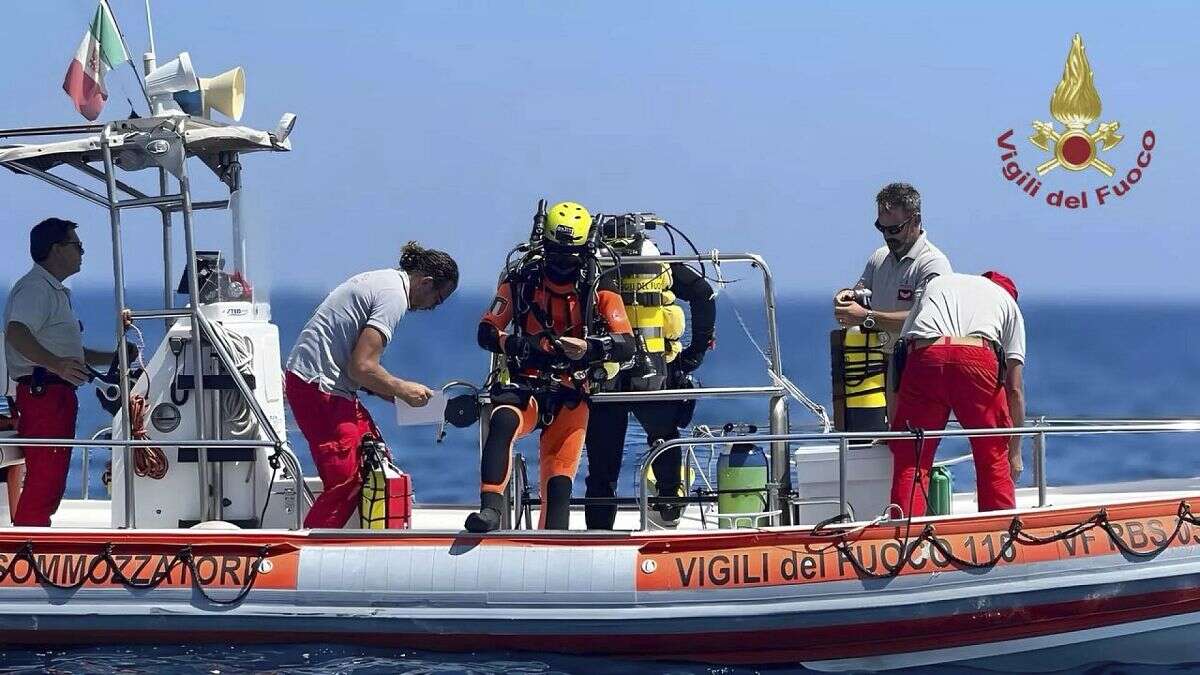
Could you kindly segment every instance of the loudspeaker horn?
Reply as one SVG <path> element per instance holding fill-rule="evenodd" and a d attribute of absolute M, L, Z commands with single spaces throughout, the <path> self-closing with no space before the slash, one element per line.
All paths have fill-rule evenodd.
<path fill-rule="evenodd" d="M 212 78 L 199 78 L 199 88 L 202 94 L 206 118 L 210 109 L 214 109 L 236 121 L 240 120 L 243 112 L 245 101 L 245 78 L 244 69 L 238 66 Z"/>
<path fill-rule="evenodd" d="M 199 80 L 196 75 L 188 52 L 182 52 L 174 59 L 156 68 L 145 76 L 146 88 L 151 100 L 153 115 L 185 113 L 176 99 L 176 94 L 185 95 L 191 91 L 199 91 Z M 197 114 L 190 111 L 185 111 L 191 114 Z"/>
<path fill-rule="evenodd" d="M 195 73 L 189 53 L 185 51 L 181 53 L 174 59 L 156 68 L 145 76 L 148 93 L 152 96 L 160 94 L 195 90 L 199 88 L 199 82 Z"/>

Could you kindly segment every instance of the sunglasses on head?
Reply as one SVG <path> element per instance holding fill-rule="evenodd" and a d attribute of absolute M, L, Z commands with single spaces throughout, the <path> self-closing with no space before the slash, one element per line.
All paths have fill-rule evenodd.
<path fill-rule="evenodd" d="M 894 235 L 900 233 L 912 220 L 918 214 L 914 213 L 901 223 L 893 226 L 885 226 L 880 223 L 878 217 L 874 223 L 874 226 L 877 230 L 886 235 Z"/>

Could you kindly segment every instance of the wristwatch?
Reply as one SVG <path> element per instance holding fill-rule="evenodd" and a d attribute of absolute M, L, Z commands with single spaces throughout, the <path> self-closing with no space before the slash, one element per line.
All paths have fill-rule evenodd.
<path fill-rule="evenodd" d="M 868 330 L 873 330 L 876 326 L 876 321 L 875 316 L 873 310 L 868 310 L 866 316 L 863 321 L 861 325 L 864 328 Z"/>

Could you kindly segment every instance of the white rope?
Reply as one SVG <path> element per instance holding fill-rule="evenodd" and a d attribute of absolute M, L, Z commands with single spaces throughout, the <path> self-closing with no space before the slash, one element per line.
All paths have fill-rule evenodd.
<path fill-rule="evenodd" d="M 716 281 L 716 285 L 710 298 L 715 300 L 728 283 L 724 278 L 722 273 L 719 250 L 714 248 L 709 253 L 710 259 L 715 271 L 717 277 Z"/>
<path fill-rule="evenodd" d="M 237 389 L 220 391 L 220 407 L 223 420 L 228 424 L 231 435 L 236 438 L 246 438 L 258 433 L 258 423 L 251 411 L 247 401 Z M 219 322 L 212 322 L 215 337 L 221 342 L 234 360 L 233 367 L 245 376 L 253 373 L 254 344 L 251 337 L 229 331 Z"/>
<path fill-rule="evenodd" d="M 733 310 L 736 319 L 748 339 L 763 359 L 767 367 L 768 373 L 775 385 L 782 388 L 793 398 L 817 417 L 825 434 L 832 430 L 832 422 L 825 408 L 817 403 L 782 373 L 775 373 L 773 369 L 773 362 L 767 351 L 762 348 L 754 338 L 749 328 L 730 293 L 728 297 L 730 306 Z M 719 254 L 717 250 L 713 248 L 712 255 L 717 272 L 718 283 L 722 288 L 728 283 L 723 279 L 717 259 Z"/>
<path fill-rule="evenodd" d="M 137 382 L 131 382 L 130 387 L 130 393 L 133 394 L 133 388 L 140 382 L 144 382 L 146 391 L 143 395 L 148 396 L 150 388 L 150 381 L 149 375 L 145 374 L 146 366 L 144 362 L 145 346 L 145 339 L 141 330 L 135 323 L 131 323 L 128 327 L 137 337 L 133 342 L 137 349 L 137 357 L 132 364 L 128 364 L 131 368 L 135 367 L 142 370 L 143 374 Z M 130 335 L 127 331 L 126 336 Z"/>

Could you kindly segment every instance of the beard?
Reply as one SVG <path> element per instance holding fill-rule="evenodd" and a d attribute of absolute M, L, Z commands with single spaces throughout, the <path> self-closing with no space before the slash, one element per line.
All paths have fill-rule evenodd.
<path fill-rule="evenodd" d="M 885 243 L 891 254 L 899 256 L 906 252 L 911 246 L 912 242 L 906 242 L 902 240 L 885 239 Z"/>

